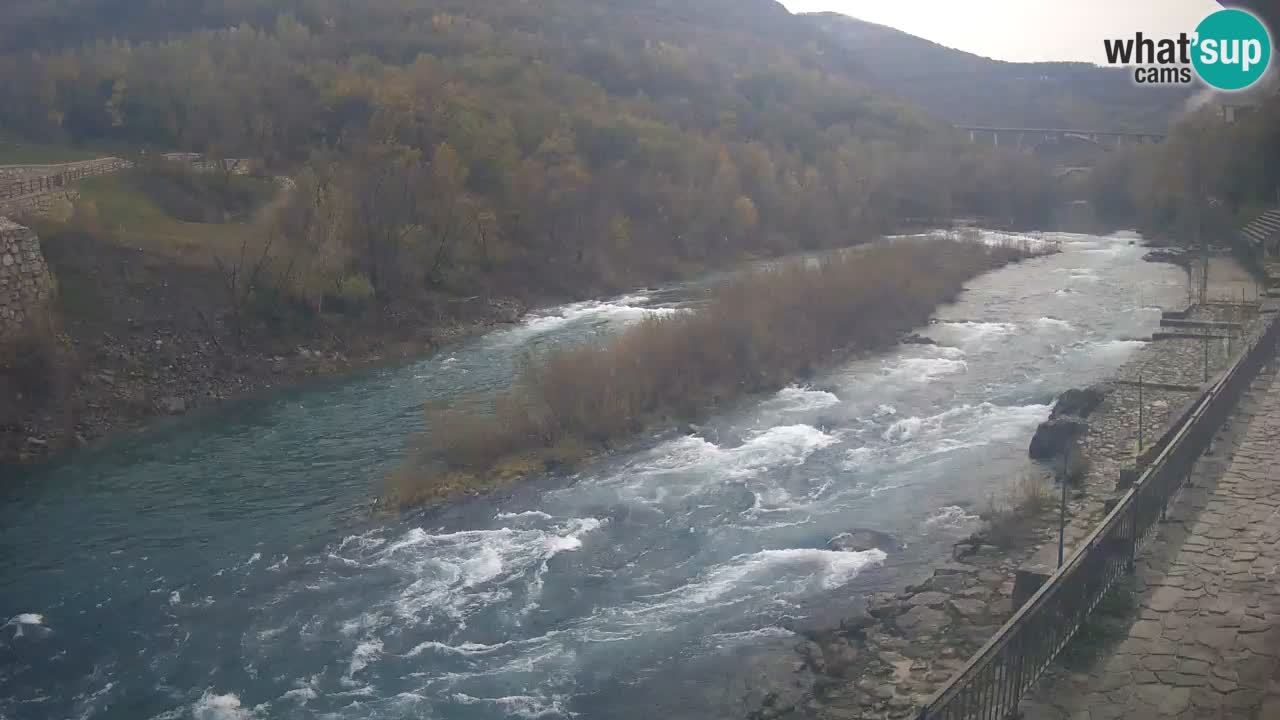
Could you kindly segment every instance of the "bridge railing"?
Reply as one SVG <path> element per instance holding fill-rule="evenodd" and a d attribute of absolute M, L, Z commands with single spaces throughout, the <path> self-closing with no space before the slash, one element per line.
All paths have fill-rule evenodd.
<path fill-rule="evenodd" d="M 16 199 L 28 196 L 60 191 L 73 181 L 114 172 L 128 166 L 128 162 L 119 158 L 111 157 L 64 166 L 48 166 L 49 173 L 19 179 L 0 184 L 0 201 Z"/>
<path fill-rule="evenodd" d="M 1133 570 L 1135 554 L 1153 535 L 1173 498 L 1188 481 L 1195 463 L 1265 365 L 1274 360 L 1280 332 L 1280 322 L 1273 318 L 1262 334 L 1239 359 L 1202 396 L 1169 443 L 1100 524 L 1058 570 L 920 711 L 920 720 L 1003 720 L 1013 715 L 1022 697 L 1047 669 L 1118 579 Z"/>

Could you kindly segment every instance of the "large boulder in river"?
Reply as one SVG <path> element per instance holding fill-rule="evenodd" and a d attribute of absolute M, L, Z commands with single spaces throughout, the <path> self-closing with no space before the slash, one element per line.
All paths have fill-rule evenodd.
<path fill-rule="evenodd" d="M 1084 421 L 1074 417 L 1066 416 L 1052 419 L 1040 425 L 1032 439 L 1029 450 L 1029 456 L 1036 460 L 1046 460 L 1064 455 L 1072 448 L 1076 440 L 1087 430 L 1088 426 Z"/>
<path fill-rule="evenodd" d="M 856 529 L 835 536 L 826 544 L 829 550 L 844 552 L 863 552 L 874 549 L 878 549 L 887 552 L 899 549 L 899 543 L 893 536 L 886 533 L 865 529 Z"/>
<path fill-rule="evenodd" d="M 1094 386 L 1088 388 L 1067 390 L 1058 399 L 1051 413 L 1051 420 L 1066 416 L 1086 418 L 1100 406 L 1107 396 L 1107 388 L 1100 386 Z"/>

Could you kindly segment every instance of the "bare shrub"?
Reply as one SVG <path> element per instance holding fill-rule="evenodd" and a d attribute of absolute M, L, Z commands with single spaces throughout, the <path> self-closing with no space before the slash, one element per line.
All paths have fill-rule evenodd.
<path fill-rule="evenodd" d="M 643 321 L 602 344 L 555 351 L 529 365 L 489 411 L 470 407 L 428 409 L 429 433 L 414 463 L 420 468 L 439 465 L 446 474 L 460 471 L 485 476 L 512 457 L 538 457 L 566 446 L 585 453 L 602 449 L 644 428 L 675 420 L 691 420 L 743 394 L 777 389 L 850 351 L 891 346 L 903 332 L 927 321 L 937 304 L 954 299 L 966 281 L 982 272 L 1033 255 L 1031 247 L 936 238 L 891 242 L 833 255 L 823 260 L 792 260 L 728 280 L 713 290 L 703 310 Z"/>
<path fill-rule="evenodd" d="M 985 539 L 992 544 L 1001 547 L 1012 547 L 1022 542 L 1038 518 L 1058 505 L 1053 485 L 1037 473 L 1027 472 L 1000 492 L 991 493 L 979 515 L 987 524 Z"/>

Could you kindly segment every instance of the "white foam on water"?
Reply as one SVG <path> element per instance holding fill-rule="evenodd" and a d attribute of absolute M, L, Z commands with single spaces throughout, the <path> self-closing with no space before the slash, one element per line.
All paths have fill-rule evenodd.
<path fill-rule="evenodd" d="M 924 521 L 924 526 L 932 528 L 938 527 L 953 528 L 963 528 L 980 521 L 979 516 L 969 513 L 963 508 L 954 505 L 939 508 Z"/>
<path fill-rule="evenodd" d="M 745 513 L 749 516 L 765 513 L 788 512 L 796 508 L 792 507 L 793 500 L 792 495 L 784 488 L 775 485 L 771 485 L 756 491 L 752 491 L 753 497 L 753 506 Z"/>
<path fill-rule="evenodd" d="M 351 684 L 355 675 L 363 670 L 383 652 L 383 641 L 376 639 L 369 639 L 359 643 L 353 652 L 349 664 L 348 671 L 343 679 L 345 684 Z"/>
<path fill-rule="evenodd" d="M 912 416 L 895 422 L 884 432 L 883 437 L 886 441 L 893 442 L 898 442 L 910 439 L 916 436 L 925 426 L 926 419 Z"/>
<path fill-rule="evenodd" d="M 22 613 L 11 618 L 5 623 L 0 628 L 7 627 L 13 627 L 13 638 L 16 639 L 25 636 L 24 627 L 32 627 L 43 628 L 44 616 L 38 613 Z"/>
<path fill-rule="evenodd" d="M 353 535 L 345 537 L 336 550 L 341 551 L 346 549 L 351 545 L 363 550 L 371 550 L 380 547 L 386 543 L 386 539 L 381 537 L 376 536 L 377 531 L 370 531 L 360 535 Z M 255 557 L 260 557 L 260 555 L 255 553 Z"/>
<path fill-rule="evenodd" d="M 869 463 L 872 458 L 876 455 L 876 451 L 868 447 L 861 447 L 848 450 L 845 457 L 845 464 L 848 469 L 855 469 L 859 466 Z"/>
<path fill-rule="evenodd" d="M 489 645 L 480 643 L 466 642 L 453 646 L 437 641 L 428 641 L 419 644 L 406 653 L 404 657 L 416 657 L 430 650 L 446 654 L 468 656 L 489 654 L 503 649 L 515 644 L 524 644 L 529 641 L 511 641 Z M 544 636 L 535 640 L 542 640 L 550 636 Z"/>
<path fill-rule="evenodd" d="M 1071 330 L 1075 328 L 1072 323 L 1057 318 L 1047 317 L 1042 317 L 1036 320 L 1036 324 L 1042 327 L 1066 330 Z"/>
<path fill-rule="evenodd" d="M 887 369 L 886 374 L 889 378 L 910 380 L 923 383 L 927 383 L 940 376 L 962 373 L 967 372 L 968 366 L 966 362 L 962 360 L 945 358 L 907 358 L 899 361 L 897 365 Z"/>
<path fill-rule="evenodd" d="M 606 611 L 610 618 L 625 627 L 637 627 L 650 632 L 674 631 L 678 620 L 713 608 L 729 606 L 754 599 L 760 586 L 769 585 L 769 595 L 775 602 L 790 596 L 821 590 L 831 590 L 848 583 L 866 568 L 882 563 L 887 555 L 878 549 L 851 553 L 822 549 L 796 548 L 767 550 L 737 556 L 725 563 L 705 571 L 690 583 L 676 589 L 652 595 L 628 606 Z"/>
<path fill-rule="evenodd" d="M 897 414 L 897 409 L 890 405 L 882 404 L 877 406 L 873 416 L 877 418 L 887 416 L 893 416 Z"/>
<path fill-rule="evenodd" d="M 712 481 L 718 482 L 724 479 L 748 479 L 774 467 L 801 465 L 815 451 L 833 445 L 839 441 L 837 437 L 804 424 L 773 427 L 756 434 L 739 446 L 723 448 L 698 436 L 685 436 L 664 444 L 653 451 L 656 458 L 632 468 L 626 477 L 641 476 L 632 486 L 637 489 L 647 488 L 653 484 L 654 477 L 677 472 L 700 471 Z"/>
<path fill-rule="evenodd" d="M 341 624 L 342 633 L 353 636 L 388 626 L 440 619 L 461 630 L 470 614 L 485 607 L 508 600 L 518 591 L 527 596 L 526 605 L 533 605 L 540 595 L 550 559 L 560 553 L 580 550 L 584 536 L 602 527 L 603 521 L 593 518 L 576 518 L 545 529 L 504 527 L 495 529 L 433 534 L 416 527 L 382 548 L 366 549 L 352 543 L 353 554 L 341 557 L 349 566 L 388 568 L 404 579 L 405 586 L 380 606 L 368 608 L 364 613 Z"/>
<path fill-rule="evenodd" d="M 1142 241 L 1144 237 L 1141 233 L 1136 230 L 1131 229 L 1115 231 L 1106 237 L 1110 238 L 1129 241 L 1128 240 Z"/>
<path fill-rule="evenodd" d="M 220 694 L 208 689 L 193 705 L 191 709 L 194 720 L 246 720 L 253 717 L 253 713 L 242 707 L 240 697 L 233 693 Z"/>
<path fill-rule="evenodd" d="M 761 641 L 796 637 L 794 632 L 786 629 L 774 626 L 770 626 L 753 630 L 737 632 L 717 633 L 707 636 L 704 641 L 705 645 L 721 649 L 744 644 L 753 644 Z"/>
<path fill-rule="evenodd" d="M 987 245 L 998 246 L 1011 242 L 1024 243 L 1033 251 L 1044 251 L 1053 246 L 1053 240 L 1060 238 L 1053 234 L 1044 234 L 1030 235 L 1021 233 L 985 230 L 979 230 L 979 241 Z"/>
<path fill-rule="evenodd" d="M 285 692 L 281 697 L 281 699 L 297 700 L 301 704 L 305 705 L 308 701 L 313 700 L 318 697 L 318 693 L 315 689 L 308 687 L 298 688 Z"/>
<path fill-rule="evenodd" d="M 1000 322 L 966 321 L 942 321 L 937 324 L 938 329 L 956 337 L 962 343 L 984 342 L 1016 332 L 1017 327 L 1014 323 Z"/>
<path fill-rule="evenodd" d="M 516 717 L 529 719 L 574 716 L 564 706 L 566 696 L 544 696 L 516 695 L 493 698 L 480 698 L 461 693 L 455 693 L 450 697 L 454 702 L 465 705 L 492 705 L 506 717 Z"/>
<path fill-rule="evenodd" d="M 502 520 L 525 519 L 534 519 L 551 520 L 553 516 L 541 511 L 526 511 L 515 513 L 499 513 L 495 515 L 495 519 Z"/>
<path fill-rule="evenodd" d="M 864 468 L 874 457 L 892 463 L 911 462 L 942 453 L 1013 440 L 1028 434 L 1035 425 L 1047 418 L 1051 408 L 1047 405 L 1005 406 L 983 403 L 977 405 L 962 405 L 928 417 L 912 417 L 896 420 L 883 431 L 880 438 L 890 446 L 882 450 L 868 447 L 848 451 L 842 465 L 848 470 L 854 471 Z"/>
<path fill-rule="evenodd" d="M 181 601 L 181 595 L 179 591 L 175 590 L 170 593 L 169 598 L 169 605 L 178 605 Z"/>
<path fill-rule="evenodd" d="M 1100 355 L 1126 355 L 1135 351 L 1147 345 L 1147 341 L 1135 340 L 1110 340 L 1094 343 L 1093 344 L 1096 353 Z"/>
<path fill-rule="evenodd" d="M 520 340 L 550 332 L 576 321 L 591 319 L 624 324 L 631 324 L 648 318 L 668 317 L 687 311 L 687 309 L 667 307 L 639 307 L 648 300 L 645 296 L 629 295 L 610 301 L 588 301 L 566 305 L 548 312 L 535 314 L 528 317 L 518 326 L 506 332 L 505 337 L 510 340 Z"/>
<path fill-rule="evenodd" d="M 795 386 L 791 386 L 780 390 L 771 400 L 764 402 L 764 408 L 780 412 L 804 412 L 832 407 L 840 403 L 839 397 L 830 392 Z"/>

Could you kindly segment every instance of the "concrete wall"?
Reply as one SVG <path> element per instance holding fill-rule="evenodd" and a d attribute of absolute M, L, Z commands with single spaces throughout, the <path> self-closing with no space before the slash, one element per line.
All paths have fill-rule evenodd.
<path fill-rule="evenodd" d="M 53 288 L 52 277 L 46 264 L 35 232 L 0 216 L 0 341 L 4 340 L 21 330 L 29 318 L 42 311 L 49 301 Z"/>

